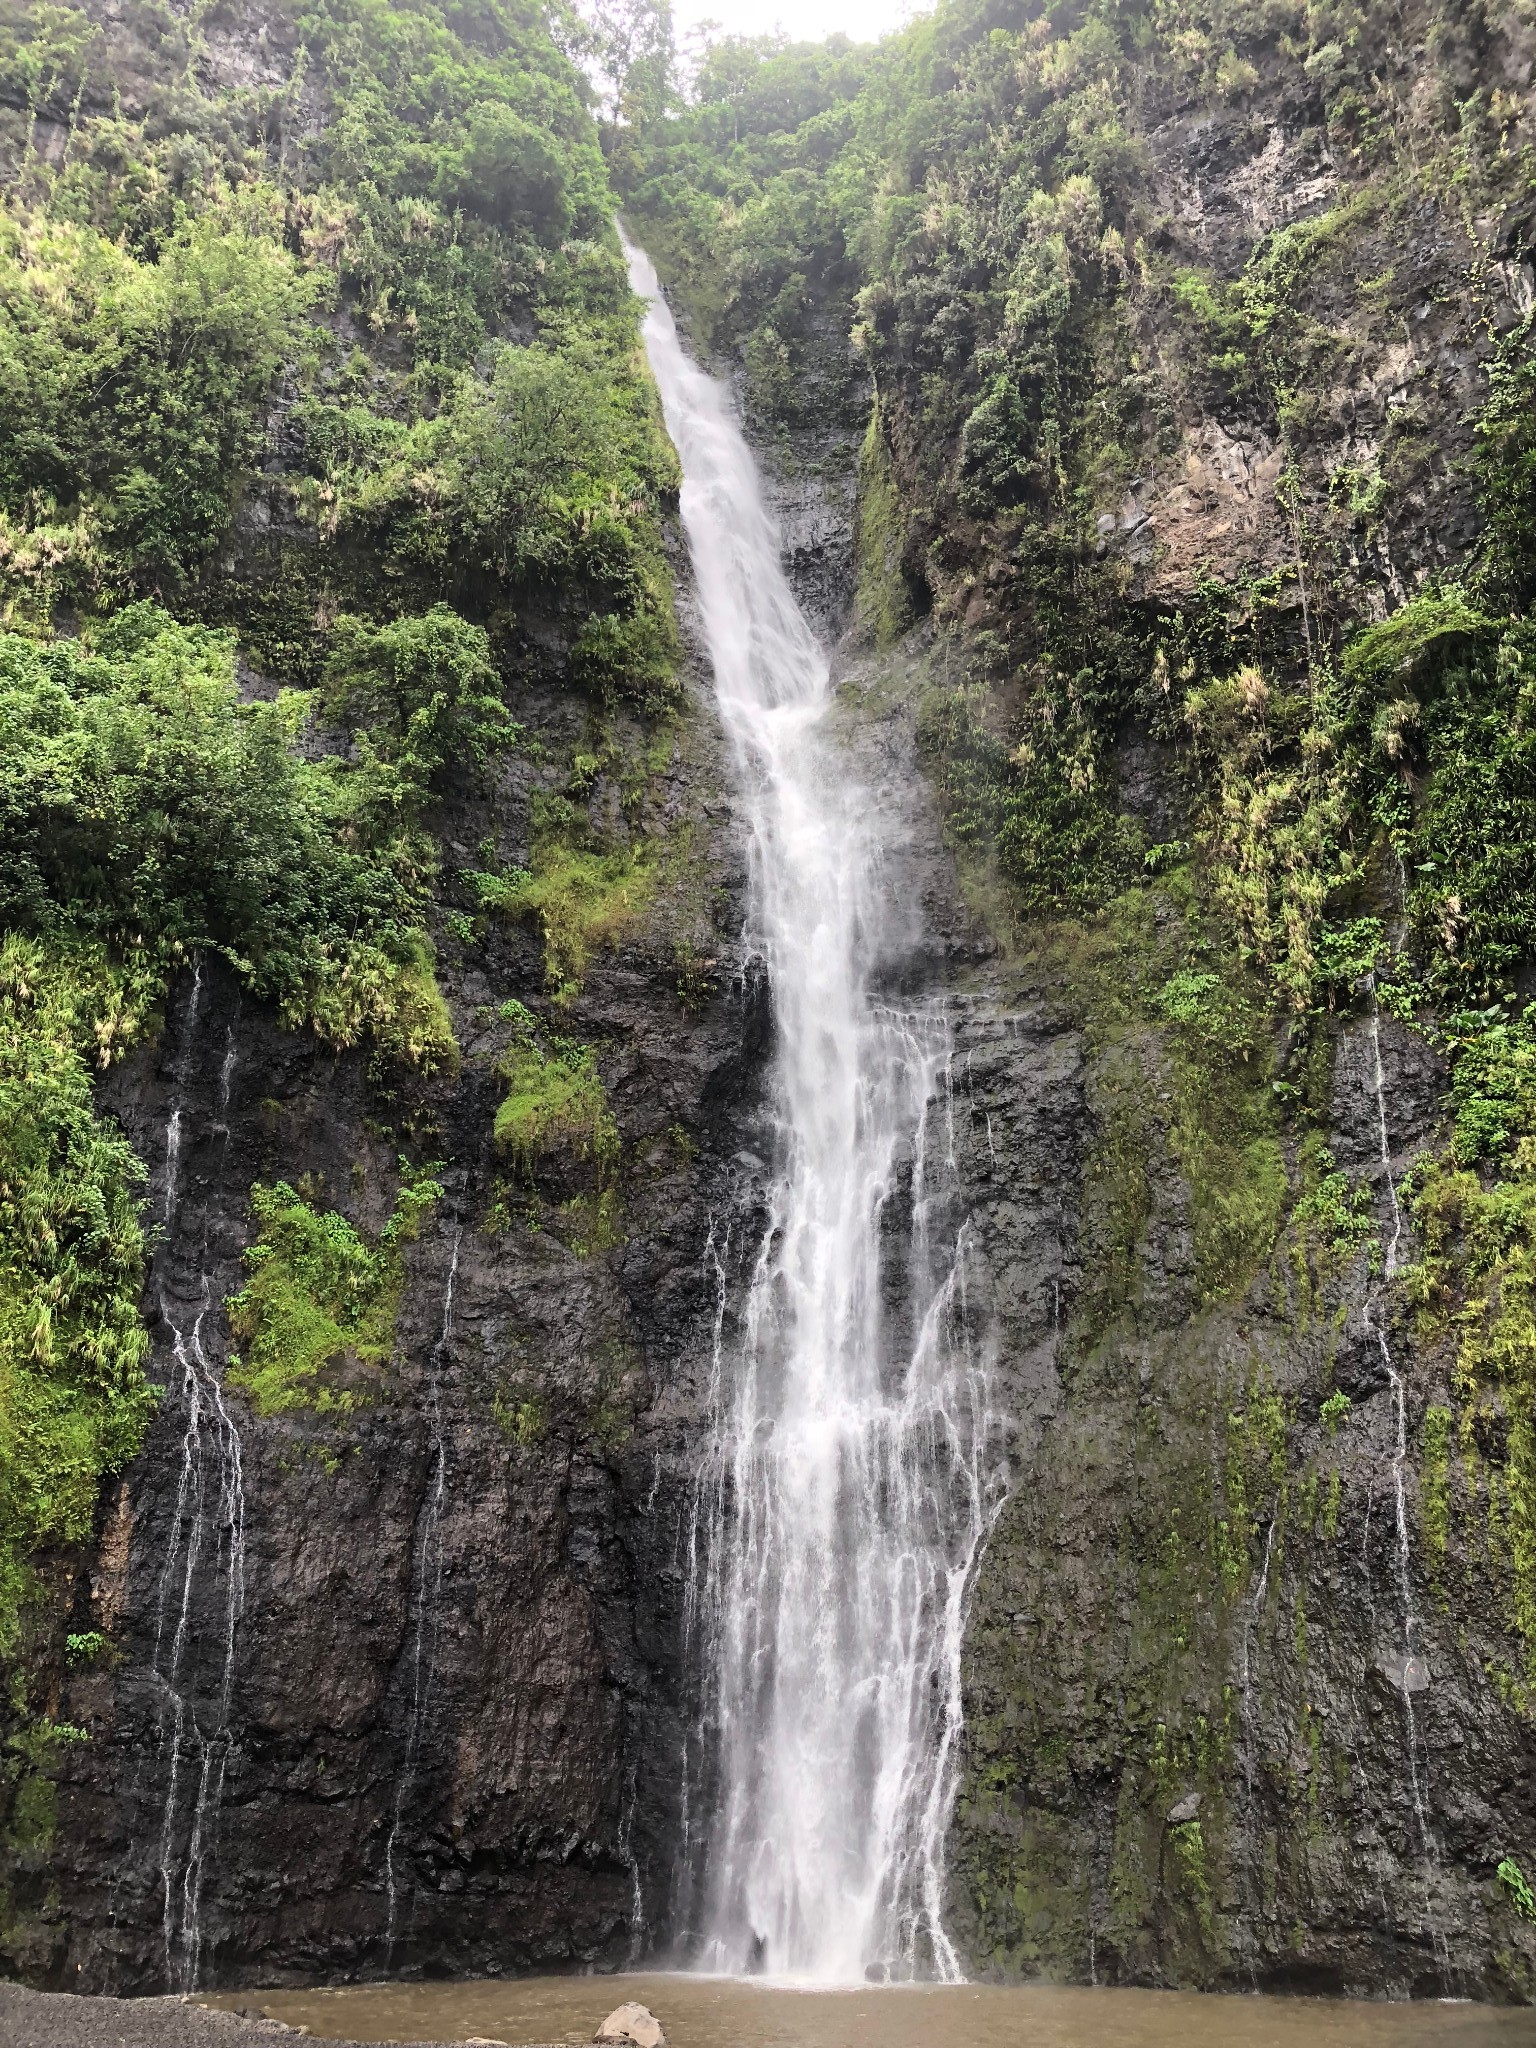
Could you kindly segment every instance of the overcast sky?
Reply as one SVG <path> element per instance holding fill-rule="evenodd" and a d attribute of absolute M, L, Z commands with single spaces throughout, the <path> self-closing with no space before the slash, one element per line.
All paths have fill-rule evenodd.
<path fill-rule="evenodd" d="M 921 0 L 674 0 L 674 16 L 680 41 L 694 24 L 713 19 L 727 33 L 757 35 L 781 27 L 793 39 L 820 39 L 840 31 L 860 40 L 872 40 L 901 25 L 921 8 Z"/>

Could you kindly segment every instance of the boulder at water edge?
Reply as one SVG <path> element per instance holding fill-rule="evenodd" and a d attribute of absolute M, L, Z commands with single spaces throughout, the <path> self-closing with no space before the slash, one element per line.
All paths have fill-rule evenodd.
<path fill-rule="evenodd" d="M 666 2039 L 661 2025 L 646 2007 L 634 2002 L 627 2002 L 613 2011 L 602 2024 L 595 2038 L 598 2043 L 619 2043 L 632 2044 L 632 2048 L 666 2048 Z"/>

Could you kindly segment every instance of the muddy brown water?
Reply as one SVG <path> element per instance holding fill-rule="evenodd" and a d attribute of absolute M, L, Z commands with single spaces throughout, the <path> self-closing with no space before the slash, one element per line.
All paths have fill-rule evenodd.
<path fill-rule="evenodd" d="M 630 1998 L 648 2006 L 664 2026 L 670 2048 L 1442 2048 L 1536 2048 L 1536 2015 L 1529 2010 L 1451 2003 L 1394 2004 L 1058 1987 L 932 1986 L 837 1991 L 803 1990 L 698 1976 L 640 1974 L 608 1977 L 558 1977 L 237 1993 L 206 2003 L 264 2011 L 317 2037 L 363 2043 L 458 2042 L 473 2036 L 510 2045 L 588 2043 L 607 2012 Z"/>

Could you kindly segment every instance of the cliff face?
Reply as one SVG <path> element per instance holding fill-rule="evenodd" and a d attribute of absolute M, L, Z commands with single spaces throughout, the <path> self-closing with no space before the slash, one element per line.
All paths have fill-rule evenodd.
<path fill-rule="evenodd" d="M 796 248 L 757 250 L 720 342 L 758 427 L 804 602 L 841 649 L 838 729 L 884 809 L 906 927 L 892 942 L 891 984 L 948 1002 L 955 1143 L 986 1286 L 975 1310 L 1005 1421 L 1011 1475 L 969 1611 L 963 1763 L 951 1847 L 951 1926 L 977 1974 L 1530 2000 L 1536 1941 L 1516 1880 L 1535 1873 L 1529 1332 L 1508 1318 L 1528 1296 L 1526 934 L 1491 968 L 1489 932 L 1528 901 L 1519 387 L 1533 272 L 1514 176 L 1532 71 L 1518 13 L 1187 13 L 1157 46 L 1092 14 L 1061 25 L 955 9 L 911 39 L 919 78 L 899 137 L 860 101 L 857 66 L 803 106 L 816 166 L 852 131 L 890 206 L 830 228 L 807 200 Z M 438 783 L 429 820 L 448 874 L 428 921 L 462 1065 L 422 1077 L 287 1029 L 210 955 L 171 984 L 161 1029 L 100 1085 L 143 1159 L 163 1232 L 144 1296 L 163 1396 L 140 1455 L 105 1486 L 91 1543 L 55 1553 L 28 1669 L 47 1724 L 81 1730 L 11 1775 L 9 1951 L 33 1980 L 92 1990 L 616 1961 L 666 1950 L 689 1684 L 680 1636 L 692 1495 L 720 1276 L 709 1247 L 753 1228 L 771 1003 L 741 964 L 743 862 L 706 689 L 696 673 L 673 712 L 571 687 L 576 589 L 508 590 L 421 531 L 452 465 L 410 474 L 377 531 L 379 476 L 319 462 L 317 428 L 282 391 L 221 567 L 188 608 L 242 627 L 247 693 L 270 696 L 285 651 L 311 677 L 338 598 L 392 617 L 445 584 L 492 630 L 519 745 Z M 341 1358 L 328 1405 L 270 1406 L 225 1377 L 257 1183 L 386 1241 L 405 1155 L 442 1187 L 402 1246 L 391 1362 Z M 415 401 L 402 365 L 432 321 L 342 267 L 331 327 L 392 433 Z M 322 133 L 328 102 L 289 80 L 283 35 L 221 12 L 200 61 L 220 91 L 283 92 L 284 135 Z M 688 294 L 723 250 L 689 243 L 647 162 L 631 180 L 633 223 Z M 576 1077 L 587 1122 L 502 1120 L 521 1061 Z M 552 876 L 613 895 L 633 872 L 613 849 L 643 861 L 637 909 L 552 893 Z M 305 744 L 355 758 L 358 737 L 323 728 Z M 323 207 L 292 227 L 324 244 Z"/>
<path fill-rule="evenodd" d="M 1529 353 L 1530 27 L 1518 13 L 1458 7 L 1018 11 L 952 5 L 870 64 L 852 50 L 773 52 L 750 77 L 704 74 L 697 107 L 614 151 L 634 211 L 708 335 L 738 353 L 763 431 L 794 440 L 809 404 L 834 440 L 861 374 L 875 387 L 859 478 L 857 625 L 885 654 L 884 728 L 909 734 L 899 781 L 930 779 L 967 911 L 996 953 L 945 965 L 967 1045 L 964 1125 L 1014 1466 L 970 1609 L 964 1775 L 952 1840 L 953 1922 L 982 1973 L 1529 1999 L 1534 1951 L 1518 1885 L 1532 1860 L 1523 1226 L 1492 1244 L 1521 1203 L 1515 1114 L 1483 1145 L 1471 1103 L 1514 1102 L 1528 941 L 1486 951 L 1530 876 L 1516 674 L 1523 674 L 1529 487 L 1516 483 Z"/>
<path fill-rule="evenodd" d="M 1161 982 L 1182 906 L 1153 900 L 1142 919 L 1042 933 L 1035 948 L 1001 959 L 967 913 L 920 807 L 908 851 L 928 930 L 951 935 L 926 961 L 955 1023 L 953 1115 L 985 1298 L 976 1304 L 1009 1437 L 1010 1482 L 973 1591 L 967 1638 L 964 1763 L 951 1845 L 951 1927 L 976 1973 L 1396 1996 L 1530 1998 L 1531 1939 L 1495 1879 L 1495 1864 L 1524 1851 L 1532 1795 L 1530 1734 L 1496 1678 L 1511 1649 L 1507 1584 L 1476 1526 L 1434 1542 L 1436 1469 L 1425 1453 L 1425 1409 L 1448 1396 L 1453 1355 L 1419 1335 L 1375 1261 L 1292 1229 L 1266 1260 L 1246 1190 L 1256 1162 L 1222 1152 L 1256 1103 L 1261 1134 L 1275 1067 L 1268 1046 L 1251 1052 L 1255 1072 L 1191 1074 L 1174 1034 L 1125 1012 L 1149 965 Z M 1388 1016 L 1339 1019 L 1317 1059 L 1329 1076 L 1321 1126 L 1339 1169 L 1366 1190 L 1355 1228 L 1412 1257 L 1411 1223 L 1388 1191 L 1382 1128 L 1394 1178 L 1445 1135 L 1446 1071 L 1422 1039 Z M 852 668 L 860 746 L 901 789 L 917 788 L 916 708 L 936 657 L 918 645 Z M 1216 1178 L 1239 1208 L 1228 1247 L 1236 1269 L 1212 1285 L 1204 1245 Z"/>
<path fill-rule="evenodd" d="M 108 1488 L 96 1554 L 71 1587 L 68 1627 L 110 1639 L 112 1658 L 62 1676 L 54 1713 L 87 1734 L 58 1773 L 57 1829 L 26 1927 L 25 1967 L 41 1982 L 122 1991 L 198 1982 L 262 1982 L 427 1967 L 472 1973 L 578 1960 L 620 1962 L 643 1941 L 648 1880 L 666 1865 L 678 1744 L 673 1709 L 679 1588 L 674 1504 L 688 1495 L 694 1396 L 714 1309 L 701 1256 L 721 1178 L 757 1081 L 762 1033 L 755 1000 L 732 976 L 740 871 L 704 704 L 692 703 L 651 792 L 674 830 L 691 827 L 708 897 L 694 935 L 713 945 L 708 992 L 681 1003 L 671 932 L 642 931 L 596 966 L 560 1024 L 594 1046 L 630 1172 L 605 1246 L 582 1244 L 591 1178 L 572 1160 L 512 1188 L 490 1140 L 504 1030 L 492 1005 L 516 990 L 540 1000 L 540 947 L 510 927 L 441 973 L 466 1055 L 460 1074 L 412 1100 L 446 1190 L 406 1256 L 397 1359 L 343 1426 L 309 1415 L 261 1417 L 222 1379 L 232 1343 L 223 1303 L 240 1286 L 252 1184 L 287 1177 L 342 1202 L 364 1232 L 386 1222 L 396 1160 L 361 1061 L 284 1031 L 214 966 L 178 980 L 160 1040 L 114 1073 L 106 1098 L 150 1166 L 156 1212 L 167 1219 L 146 1299 L 163 1399 L 140 1457 Z M 445 836 L 477 839 L 486 823 L 467 802 L 444 816 Z"/>
<path fill-rule="evenodd" d="M 1009 1051 L 986 1096 L 993 1137 L 1039 1115 L 1037 1090 L 1050 1084 L 1070 1105 L 1045 1143 L 1028 1147 L 1023 1180 L 1054 1190 L 1064 1251 L 1049 1366 L 1017 1384 L 1015 1480 L 980 1573 L 970 1619 L 966 1779 L 953 1842 L 958 1920 L 982 1969 L 1401 1996 L 1530 1997 L 1529 1940 L 1493 1879 L 1498 1861 L 1522 1854 L 1531 1794 L 1531 1738 L 1496 1681 L 1510 1648 L 1507 1597 L 1477 1535 L 1433 1548 L 1433 1465 L 1424 1450 L 1424 1409 L 1448 1389 L 1446 1351 L 1417 1342 L 1389 1291 L 1358 1269 L 1319 1280 L 1293 1252 L 1218 1306 L 1200 1301 L 1191 1221 L 1195 1190 L 1180 1160 L 1166 1054 L 1151 1033 L 1095 1045 L 1092 1016 L 1066 1076 Z M 1378 1146 L 1384 1102 L 1394 1173 L 1438 1134 L 1442 1078 L 1420 1044 L 1390 1022 L 1338 1032 L 1328 1129 L 1335 1156 L 1377 1192 L 1372 1218 L 1388 1240 L 1395 1227 Z M 1125 1290 L 1107 1327 L 1094 1296 L 1112 1259 Z M 1045 1255 L 1007 1230 L 992 1255 L 1016 1265 Z M 1028 978 L 1037 1001 L 1061 995 L 1054 977 Z"/>
<path fill-rule="evenodd" d="M 1400 1273 L 1423 1257 L 1403 1176 L 1452 1140 L 1446 1058 L 1376 1002 L 1369 979 L 1239 1050 L 1236 1092 L 1219 1054 L 1196 1079 L 1165 977 L 1211 905 L 1154 882 L 1099 923 L 1039 945 L 1035 986 L 1065 995 L 1086 1034 L 1078 1097 L 1084 1139 L 1066 1179 L 1071 1250 L 1056 1363 L 1026 1414 L 1014 1488 L 987 1555 L 972 1611 L 967 1777 L 955 1837 L 957 1886 L 974 1956 L 990 1968 L 1404 1995 L 1532 1996 L 1532 1943 L 1495 1866 L 1530 1862 L 1533 1754 L 1528 1716 L 1506 1674 L 1518 1668 L 1500 1480 L 1475 1477 L 1479 1454 L 1501 1466 L 1500 1422 L 1472 1424 L 1456 1338 Z M 1246 408 L 1189 402 L 1187 338 L 1149 303 L 1133 318 L 1141 357 L 1184 402 L 1178 431 L 1096 520 L 1098 559 L 1119 563 L 1124 604 L 1155 622 L 1222 591 L 1238 656 L 1245 590 L 1267 575 L 1289 582 L 1290 630 L 1322 635 L 1340 607 L 1377 618 L 1466 563 L 1482 530 L 1470 459 L 1496 338 L 1524 317 L 1529 265 L 1510 215 L 1474 223 L 1428 194 L 1398 214 L 1395 236 L 1324 139 L 1304 85 L 1278 64 L 1237 108 L 1171 109 L 1146 125 L 1151 208 L 1170 259 L 1234 278 L 1298 221 L 1343 245 L 1304 305 L 1326 349 L 1304 369 L 1276 428 Z M 1212 843 L 1199 783 L 1131 718 L 1109 753 L 1119 802 L 1151 842 Z M 1333 902 L 1402 936 L 1409 910 L 1401 855 L 1377 846 Z M 1266 1257 L 1319 1139 L 1356 1203 L 1357 1225 L 1302 1223 L 1306 1196 Z M 1415 455 L 1373 520 L 1332 536 L 1326 491 L 1348 472 L 1390 474 L 1411 433 Z M 1479 77 L 1525 79 L 1529 66 L 1495 45 L 1472 62 Z M 1270 1112 L 1289 1089 L 1313 1106 L 1300 1125 Z M 1378 279 L 1379 308 L 1361 307 L 1362 277 Z"/>
<path fill-rule="evenodd" d="M 493 7 L 460 34 L 440 13 L 355 10 L 304 25 L 285 7 L 183 12 L 132 5 L 17 17 L 0 40 L 0 150 L 5 182 L 7 685 L 50 662 L 48 734 L 90 649 L 109 644 L 77 702 L 118 712 L 110 799 L 53 783 L 34 841 L 54 878 L 3 914 L 37 948 L 7 980 L 4 1226 L 7 1761 L 0 1779 L 0 1946 L 35 1983 L 115 1990 L 626 1959 L 661 1913 L 676 1826 L 680 1502 L 688 1501 L 715 1302 L 703 1254 L 760 1088 L 765 1004 L 740 962 L 743 870 L 708 692 L 675 629 L 667 506 L 676 481 L 641 366 L 595 133 L 577 75 L 534 14 Z M 160 1394 L 141 1433 L 136 1356 L 107 1388 L 108 1446 L 67 1425 L 96 1332 L 72 1351 L 39 1340 L 104 1237 L 100 1135 L 121 1130 L 147 1168 L 146 1372 Z M 24 1108 L 45 1101 L 29 1029 L 37 980 L 65 989 L 64 1072 L 103 1067 L 75 1122 L 33 1143 Z M 115 1042 L 81 979 L 79 935 L 93 919 L 110 963 L 146 962 L 138 1022 Z M 101 818 L 149 821 L 146 848 L 66 867 Z M 391 649 L 351 701 L 331 687 L 342 646 Z M 261 952 L 270 917 L 309 964 L 284 991 Z M 209 905 L 243 853 L 262 868 L 232 923 Z M 339 928 L 313 922 L 331 872 L 364 883 Z M 84 1160 L 78 1203 L 49 1209 L 48 1163 Z M 15 765 L 44 735 L 24 694 L 10 696 Z M 114 1282 L 137 1296 L 136 1233 L 106 1211 L 125 1248 Z M 172 660 L 122 677 L 144 634 Z M 154 798 L 132 778 L 159 757 L 169 771 Z M 153 913 L 138 891 L 178 871 Z M 6 886 L 34 869 L 12 844 Z"/>

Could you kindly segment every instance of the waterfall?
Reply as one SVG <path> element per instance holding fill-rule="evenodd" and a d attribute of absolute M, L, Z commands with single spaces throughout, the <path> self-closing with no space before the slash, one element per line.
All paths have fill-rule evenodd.
<path fill-rule="evenodd" d="M 942 1006 L 884 1002 L 878 973 L 883 935 L 892 923 L 873 805 L 828 728 L 829 664 L 791 593 L 755 465 L 721 388 L 686 357 L 647 257 L 628 248 L 631 283 L 648 304 L 643 336 L 683 473 L 682 508 L 716 694 L 749 835 L 749 948 L 766 970 L 774 1010 L 773 1137 L 763 1233 L 746 1255 L 739 1301 L 717 1318 L 709 1456 L 697 1489 L 686 1627 L 703 1706 L 689 1739 L 684 1791 L 687 1838 L 700 1857 L 685 1911 L 703 1965 L 821 1983 L 961 1973 L 944 1925 L 945 1843 L 953 1803 L 961 1713 L 960 1660 L 966 1591 L 1000 1488 L 985 1361 L 971 1341 L 971 1257 L 955 1160 L 951 1034 Z M 725 1236 L 711 1235 L 708 1270 L 725 1290 Z"/>
<path fill-rule="evenodd" d="M 158 1583 L 152 1671 L 160 1693 L 162 1754 L 168 1749 L 158 1852 L 163 1958 L 168 1983 L 196 1990 L 204 1954 L 203 1893 L 234 1742 L 232 1712 L 236 1641 L 245 1601 L 245 1487 L 241 1437 L 201 1338 L 211 1298 L 206 1272 L 201 1272 L 196 1305 L 184 1302 L 162 1281 L 158 1302 L 169 1333 L 185 1419 L 174 1513 Z M 172 1251 L 179 1204 L 184 1099 L 196 1046 L 202 984 L 201 961 L 195 964 L 165 1135 L 164 1232 Z M 199 1636 L 198 1597 L 211 1577 L 217 1622 L 216 1637 Z M 218 1681 L 210 1702 L 198 1679 L 199 1657 L 217 1659 Z M 233 1051 L 226 1053 L 224 1081 L 232 1071 Z"/>
<path fill-rule="evenodd" d="M 196 1990 L 203 1949 L 202 1892 L 233 1745 L 231 1718 L 235 1647 L 245 1594 L 245 1503 L 241 1439 L 200 1338 L 209 1300 L 205 1296 L 189 1326 L 179 1322 L 163 1295 L 160 1304 L 171 1334 L 186 1416 L 173 1533 L 160 1578 L 153 1671 L 163 1690 L 170 1749 L 159 1853 L 164 1961 L 168 1981 Z M 187 1662 L 193 1636 L 193 1600 L 204 1552 L 211 1547 L 213 1568 L 225 1577 L 216 1649 L 221 1677 L 212 1708 L 199 1722 Z M 165 1641 L 168 1612 L 175 1609 L 169 1648 Z M 183 1828 L 184 1777 L 190 1808 Z"/>
<path fill-rule="evenodd" d="M 1409 1462 L 1406 1387 L 1392 1351 L 1384 1318 L 1376 1320 L 1369 1299 L 1362 1312 L 1363 1327 L 1374 1337 L 1387 1377 L 1392 1401 L 1393 1445 L 1390 1463 L 1395 1521 L 1395 1547 L 1401 1628 L 1398 1685 L 1403 1713 L 1410 1796 L 1425 1875 L 1426 1917 L 1444 1988 L 1451 1991 L 1454 1972 L 1438 1903 L 1439 1853 L 1426 1798 L 1428 1751 L 1418 1726 L 1413 1694 L 1429 1684 L 1429 1672 L 1420 1651 L 1421 1619 L 1415 1610 L 1411 1566 L 1411 1548 L 1405 1480 Z M 1383 1259 L 1383 1281 L 1388 1287 L 1397 1274 L 1404 1222 L 1392 1164 L 1385 1075 L 1380 1038 L 1380 1003 L 1376 972 L 1366 977 L 1370 1001 L 1370 1040 L 1380 1168 L 1389 1197 L 1392 1228 Z M 1400 939 L 1394 934 L 1392 941 L 1395 954 Z"/>

